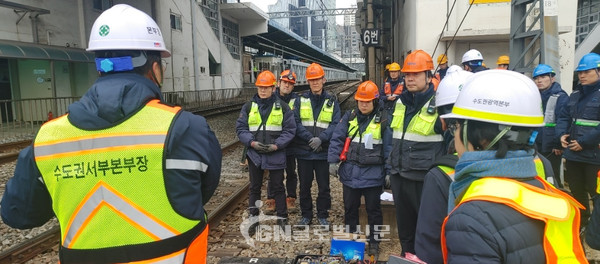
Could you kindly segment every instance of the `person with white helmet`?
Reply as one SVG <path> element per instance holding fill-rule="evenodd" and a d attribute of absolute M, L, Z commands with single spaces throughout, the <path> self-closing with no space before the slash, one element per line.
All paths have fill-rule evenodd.
<path fill-rule="evenodd" d="M 556 135 L 560 140 L 563 150 L 563 157 L 565 161 L 565 179 L 573 196 L 587 208 L 590 208 L 590 197 L 595 198 L 597 183 L 597 173 L 600 169 L 600 96 L 600 55 L 595 53 L 589 53 L 583 56 L 575 70 L 579 80 L 579 84 L 570 95 L 569 102 L 561 111 L 556 124 Z M 582 229 L 586 227 L 591 210 L 585 208 L 582 212 L 581 225 Z"/>
<path fill-rule="evenodd" d="M 451 127 L 445 130 L 444 136 L 448 148 L 448 152 L 436 160 L 432 167 L 427 173 L 424 178 L 423 187 L 423 193 L 420 204 L 416 229 L 415 244 L 415 252 L 419 259 L 428 263 L 443 263 L 442 254 L 440 244 L 440 232 L 442 223 L 447 214 L 448 188 L 453 179 L 453 175 L 454 167 L 458 159 L 453 144 L 453 136 L 455 121 L 451 119 L 449 120 L 444 120 L 445 127 Z M 437 112 L 441 115 L 450 113 L 465 80 L 474 74 L 464 70 L 459 66 L 453 65 L 448 68 L 445 76 L 440 83 L 436 92 L 435 101 Z"/>
<path fill-rule="evenodd" d="M 476 49 L 472 49 L 466 52 L 465 52 L 462 58 L 462 63 L 464 70 L 469 71 L 474 73 L 486 70 L 488 70 L 483 63 L 484 59 L 480 52 Z"/>
<path fill-rule="evenodd" d="M 560 84 L 555 79 L 556 72 L 549 65 L 543 64 L 539 64 L 533 71 L 532 77 L 539 90 L 542 100 L 542 106 L 544 113 L 544 119 L 545 123 L 544 127 L 538 129 L 538 134 L 536 138 L 536 146 L 541 155 L 545 157 L 551 162 L 553 171 L 556 176 L 560 175 L 560 168 L 562 161 L 562 148 L 555 132 L 556 122 L 561 110 L 566 106 L 569 100 L 569 95 L 562 89 Z M 555 186 L 562 187 L 562 183 L 558 176 Z"/>
<path fill-rule="evenodd" d="M 448 210 L 449 214 L 442 227 L 441 240 L 444 263 L 587 263 L 579 235 L 579 209 L 583 207 L 569 195 L 555 188 L 541 177 L 534 163 L 535 150 L 533 145 L 535 140 L 535 128 L 544 124 L 540 95 L 536 86 L 528 77 L 512 71 L 490 70 L 475 74 L 465 82 L 451 113 L 442 118 L 456 118 L 458 125 L 454 127 L 455 145 L 459 159 L 455 168 L 454 179 L 449 188 Z"/>
<path fill-rule="evenodd" d="M 160 87 L 164 78 L 164 65 L 160 59 L 170 55 L 162 38 L 161 31 L 153 19 L 143 12 L 128 5 L 118 4 L 103 12 L 96 20 L 92 27 L 88 50 L 96 52 L 96 66 L 100 76 L 84 96 L 69 106 L 68 113 L 42 125 L 31 146 L 21 151 L 13 176 L 6 185 L 1 208 L 3 222 L 14 228 L 27 229 L 42 225 L 55 216 L 60 224 L 61 237 L 59 255 L 60 263 L 127 263 L 131 262 L 206 263 L 208 233 L 207 218 L 203 205 L 209 201 L 219 183 L 222 157 L 219 143 L 204 118 L 163 103 Z"/>
<path fill-rule="evenodd" d="M 440 234 L 442 223 L 447 215 L 448 193 L 448 189 L 450 185 L 454 180 L 454 174 L 455 168 L 458 158 L 454 144 L 454 132 L 458 122 L 454 118 L 444 119 L 447 128 L 445 135 L 452 139 L 448 141 L 448 154 L 441 157 L 437 160 L 434 165 L 425 176 L 417 226 L 417 233 L 415 243 L 415 247 L 417 256 L 424 261 L 431 264 L 438 263 L 443 263 L 443 259 L 440 244 Z M 436 93 L 436 102 L 437 110 L 441 115 L 450 114 L 464 83 L 474 74 L 463 70 L 458 66 L 454 65 L 449 68 L 447 76 L 442 81 Z M 536 169 L 540 175 L 545 175 L 547 179 L 553 177 L 552 168 L 549 161 L 542 156 L 536 155 L 534 161 L 536 165 Z M 537 164 L 543 165 L 538 167 Z"/>

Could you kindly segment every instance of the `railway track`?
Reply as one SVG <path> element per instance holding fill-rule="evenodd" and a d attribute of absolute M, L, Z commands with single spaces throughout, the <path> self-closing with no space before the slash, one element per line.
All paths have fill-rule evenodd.
<path fill-rule="evenodd" d="M 33 142 L 30 140 L 22 140 L 24 141 L 19 141 L 1 144 L 0 145 L 0 164 L 11 162 L 16 160 L 18 156 L 20 150 L 31 144 Z"/>
<path fill-rule="evenodd" d="M 58 247 L 60 242 L 60 228 L 56 226 L 34 237 L 12 247 L 0 253 L 0 264 L 5 264 L 24 263 L 34 258 L 38 255 Z M 208 212 L 209 226 L 214 227 L 218 226 L 223 219 L 233 210 L 235 209 L 237 204 L 242 203 L 248 196 L 248 183 L 237 185 L 238 186 L 226 185 L 220 191 L 228 194 L 220 200 L 215 197 L 211 200 L 217 203 L 210 203 L 205 206 Z M 233 152 L 242 145 L 237 141 L 226 144 L 222 147 L 222 152 Z"/>
<path fill-rule="evenodd" d="M 208 218 L 211 229 L 217 227 L 226 217 L 230 213 L 239 208 L 248 197 L 249 185 L 245 172 L 241 172 L 238 167 L 234 167 L 239 171 L 232 174 L 238 174 L 238 180 L 226 180 L 225 184 L 220 184 L 216 192 L 220 192 L 220 198 L 214 197 L 205 207 L 209 213 Z M 24 263 L 34 258 L 42 253 L 54 250 L 59 246 L 60 240 L 60 231 L 58 226 L 56 226 L 32 238 L 11 247 L 4 251 L 0 252 L 0 264 L 11 263 Z M 17 159 L 20 150 L 31 144 L 31 140 L 28 140 L 0 145 L 0 164 L 11 162 Z M 356 86 L 357 82 L 347 82 L 349 83 L 335 84 L 332 85 L 332 92 L 338 95 L 340 103 L 344 103 L 352 96 L 353 92 L 348 92 Z M 199 112 L 204 116 L 213 116 L 221 114 L 240 110 L 243 104 L 236 104 L 218 109 Z M 238 140 L 221 146 L 224 157 L 229 152 L 233 152 L 233 156 L 241 153 L 235 149 L 240 148 L 241 144 Z M 218 256 L 225 256 L 232 254 L 226 250 L 222 252 L 218 250 L 209 252 L 209 255 Z M 223 167 L 228 166 L 232 167 L 240 165 L 229 165 L 223 164 Z"/>

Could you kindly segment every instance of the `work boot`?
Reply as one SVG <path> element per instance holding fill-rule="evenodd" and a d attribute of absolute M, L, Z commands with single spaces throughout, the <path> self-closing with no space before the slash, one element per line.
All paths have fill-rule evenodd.
<path fill-rule="evenodd" d="M 273 199 L 267 199 L 265 202 L 266 209 L 265 207 L 264 213 L 268 215 L 273 215 L 275 212 L 275 200 Z"/>
<path fill-rule="evenodd" d="M 308 218 L 304 217 L 302 217 L 298 223 L 295 225 L 302 226 L 310 225 L 312 220 Z"/>
<path fill-rule="evenodd" d="M 328 226 L 330 225 L 330 222 L 325 218 L 318 218 L 319 225 L 323 225 Z"/>
<path fill-rule="evenodd" d="M 287 208 L 289 213 L 293 213 L 297 212 L 297 208 L 295 204 L 295 202 L 296 198 L 292 197 L 287 197 L 286 200 Z"/>

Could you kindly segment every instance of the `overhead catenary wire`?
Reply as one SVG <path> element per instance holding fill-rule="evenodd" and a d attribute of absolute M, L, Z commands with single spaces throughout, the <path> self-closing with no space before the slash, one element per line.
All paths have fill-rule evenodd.
<path fill-rule="evenodd" d="M 446 49 L 450 47 L 452 44 L 457 34 L 461 27 L 469 12 L 471 8 L 474 3 L 474 0 L 470 0 L 468 9 L 466 11 L 461 21 L 455 31 Z M 449 20 L 450 14 L 451 14 L 457 0 L 455 0 L 450 11 L 447 16 L 446 21 L 439 36 L 438 41 L 436 45 L 432 54 L 433 55 L 437 49 L 438 46 L 441 40 L 442 34 L 443 36 L 444 29 L 447 25 Z M 434 70 L 434 74 L 437 71 L 439 67 L 439 63 Z M 447 54 L 446 57 L 447 59 Z"/>

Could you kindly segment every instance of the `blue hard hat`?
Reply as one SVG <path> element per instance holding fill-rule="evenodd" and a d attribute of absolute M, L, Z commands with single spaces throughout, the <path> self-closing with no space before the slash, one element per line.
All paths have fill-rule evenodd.
<path fill-rule="evenodd" d="M 595 53 L 588 53 L 582 57 L 575 71 L 577 72 L 582 71 L 593 69 L 600 68 L 600 55 L 599 55 Z"/>
<path fill-rule="evenodd" d="M 553 76 L 556 74 L 554 70 L 553 70 L 551 66 L 544 64 L 540 64 L 534 69 L 533 74 L 533 78 L 534 78 L 541 75 L 550 74 Z"/>

